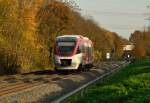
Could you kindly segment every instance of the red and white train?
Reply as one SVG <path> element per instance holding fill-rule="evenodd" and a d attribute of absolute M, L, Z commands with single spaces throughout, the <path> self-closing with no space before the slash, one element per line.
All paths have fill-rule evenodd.
<path fill-rule="evenodd" d="M 54 59 L 55 69 L 58 70 L 79 70 L 77 69 L 85 70 L 85 66 L 86 67 L 92 66 L 93 62 L 93 44 L 91 40 L 90 40 L 86 37 L 84 37 L 80 35 L 66 35 L 62 36 L 58 36 L 56 39 L 55 48 Z"/>

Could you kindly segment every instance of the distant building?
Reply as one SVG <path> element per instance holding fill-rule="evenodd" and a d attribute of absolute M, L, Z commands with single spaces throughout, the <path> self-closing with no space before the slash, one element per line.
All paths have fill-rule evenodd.
<path fill-rule="evenodd" d="M 135 46 L 131 44 L 129 45 L 125 45 L 123 49 L 123 51 L 132 51 L 133 50 Z"/>

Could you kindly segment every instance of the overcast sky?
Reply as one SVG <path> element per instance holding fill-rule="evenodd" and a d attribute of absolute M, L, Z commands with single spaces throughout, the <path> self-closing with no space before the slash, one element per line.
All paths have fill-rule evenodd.
<path fill-rule="evenodd" d="M 93 18 L 100 26 L 105 28 L 113 32 L 117 32 L 120 35 L 126 38 L 128 38 L 131 33 L 135 31 L 133 30 L 144 30 L 144 26 L 146 26 L 148 25 L 148 21 L 146 20 L 148 17 L 149 16 L 145 14 L 149 11 L 150 11 L 150 7 L 148 10 L 147 6 L 150 4 L 150 0 L 76 0 L 77 4 L 80 6 L 82 15 L 87 16 L 92 16 Z"/>

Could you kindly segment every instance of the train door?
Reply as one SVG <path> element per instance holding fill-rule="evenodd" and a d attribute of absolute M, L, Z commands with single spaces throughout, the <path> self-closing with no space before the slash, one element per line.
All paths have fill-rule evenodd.
<path fill-rule="evenodd" d="M 82 52 L 83 55 L 82 56 L 83 60 L 82 58 L 83 64 L 84 65 L 86 65 L 88 62 L 88 44 L 84 41 L 82 44 L 82 50 L 81 48 Z"/>
<path fill-rule="evenodd" d="M 91 44 L 87 43 L 88 44 L 87 49 L 87 55 L 88 61 L 87 59 L 89 65 L 90 59 L 90 45 Z"/>
<path fill-rule="evenodd" d="M 86 41 L 85 43 L 85 50 L 86 60 L 86 64 L 90 63 L 89 62 L 89 45 Z"/>
<path fill-rule="evenodd" d="M 82 64 L 85 65 L 85 60 L 86 62 L 85 58 L 86 60 L 85 53 L 85 46 L 84 42 L 81 42 L 80 49 L 81 47 L 82 59 Z"/>

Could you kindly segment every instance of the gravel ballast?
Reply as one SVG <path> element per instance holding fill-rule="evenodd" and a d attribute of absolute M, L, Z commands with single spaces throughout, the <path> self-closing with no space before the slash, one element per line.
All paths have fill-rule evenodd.
<path fill-rule="evenodd" d="M 97 68 L 99 69 L 93 69 L 89 72 L 84 72 L 82 73 L 66 75 L 66 79 L 64 74 L 63 78 L 59 79 L 55 81 L 49 80 L 46 81 L 48 82 L 41 82 L 40 85 L 15 93 L 8 94 L 3 96 L 0 96 L 0 103 L 51 103 L 51 101 L 53 101 L 73 90 L 76 89 L 81 86 L 89 82 L 102 75 L 102 74 L 107 72 L 113 69 L 117 68 L 124 63 L 120 63 L 116 65 L 116 63 L 114 63 L 110 64 L 114 66 L 110 67 L 110 65 L 105 66 L 105 68 L 101 69 L 102 67 Z"/>

